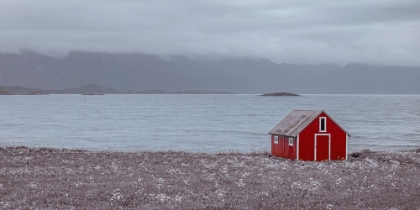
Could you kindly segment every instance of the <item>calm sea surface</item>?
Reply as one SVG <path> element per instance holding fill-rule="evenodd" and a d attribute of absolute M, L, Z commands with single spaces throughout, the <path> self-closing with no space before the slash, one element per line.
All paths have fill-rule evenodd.
<path fill-rule="evenodd" d="M 254 95 L 111 95 L 91 96 L 73 95 L 11 96 L 0 96 L 0 145 L 18 145 L 46 147 L 128 151 L 151 150 L 175 150 L 207 152 L 218 151 L 237 151 L 248 152 L 254 150 L 270 150 L 270 138 L 268 132 L 293 109 L 323 109 L 337 122 L 352 135 L 349 139 L 349 151 L 358 151 L 365 148 L 373 150 L 403 150 L 420 148 L 420 95 L 304 95 L 300 97 L 261 97 Z"/>

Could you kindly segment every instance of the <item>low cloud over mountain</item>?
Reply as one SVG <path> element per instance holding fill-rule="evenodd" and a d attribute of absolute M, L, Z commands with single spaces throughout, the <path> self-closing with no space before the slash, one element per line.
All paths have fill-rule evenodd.
<path fill-rule="evenodd" d="M 80 0 L 62 0 L 58 1 L 44 0 L 1 0 L 0 8 L 0 52 L 17 53 L 24 49 L 44 54 L 65 56 L 72 51 L 155 54 L 160 56 L 178 54 L 186 55 L 191 58 L 209 57 L 214 58 L 244 57 L 255 58 L 266 58 L 278 63 L 294 63 L 300 65 L 330 63 L 341 65 L 352 63 L 364 63 L 377 65 L 412 66 L 420 67 L 420 0 L 356 0 L 348 1 L 322 0 L 312 1 L 308 0 L 290 1 L 266 0 L 229 1 L 215 0 L 210 1 L 168 0 L 139 1 L 125 0 L 90 1 Z"/>
<path fill-rule="evenodd" d="M 207 59 L 193 59 L 183 56 L 171 56 L 161 57 L 153 55 L 122 53 L 102 53 L 72 52 L 67 56 L 63 58 L 52 57 L 30 52 L 19 54 L 0 54 L 0 85 L 17 85 L 29 87 L 49 89 L 62 89 L 94 84 L 112 88 L 122 91 L 129 90 L 144 90 L 157 89 L 169 91 L 187 90 L 191 89 L 228 91 L 240 93 L 257 93 L 283 91 L 288 91 L 300 93 L 397 93 L 420 94 L 420 68 L 410 67 L 375 66 L 356 64 L 349 64 L 344 66 L 332 65 L 309 65 L 277 64 L 265 59 L 246 59 L 230 58 L 217 60 Z"/>

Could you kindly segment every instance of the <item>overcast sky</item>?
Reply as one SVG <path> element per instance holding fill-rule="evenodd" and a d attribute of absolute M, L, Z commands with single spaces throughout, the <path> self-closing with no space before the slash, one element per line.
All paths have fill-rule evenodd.
<path fill-rule="evenodd" d="M 420 66 L 420 0 L 414 0 L 286 0 L 128 0 L 0 0 L 0 52 L 18 52 L 22 50 L 30 50 L 43 53 L 64 55 L 70 51 L 76 50 L 102 52 L 136 52 L 163 55 L 181 54 L 193 57 L 200 56 L 221 58 L 226 57 L 245 57 L 266 58 L 278 63 L 315 64 L 332 63 L 341 65 L 354 62 L 387 65 Z"/>

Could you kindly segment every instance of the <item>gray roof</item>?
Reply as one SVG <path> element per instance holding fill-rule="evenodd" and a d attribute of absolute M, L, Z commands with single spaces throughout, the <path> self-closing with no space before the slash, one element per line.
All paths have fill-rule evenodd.
<path fill-rule="evenodd" d="M 323 112 L 332 120 L 333 119 L 327 115 L 323 110 L 294 110 L 289 114 L 270 131 L 269 134 L 280 135 L 295 137 L 302 131 L 314 120 Z M 340 128 L 350 136 L 345 130 L 340 127 Z M 337 123 L 336 124 L 339 126 Z"/>

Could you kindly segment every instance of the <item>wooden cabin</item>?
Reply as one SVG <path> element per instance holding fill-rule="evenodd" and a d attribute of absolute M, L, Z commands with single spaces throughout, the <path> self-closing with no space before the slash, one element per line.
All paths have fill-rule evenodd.
<path fill-rule="evenodd" d="M 351 135 L 341 127 L 323 110 L 293 110 L 268 133 L 271 135 L 271 153 L 273 156 L 286 158 L 296 160 L 316 161 L 333 160 L 347 160 L 348 154 L 348 138 Z"/>

